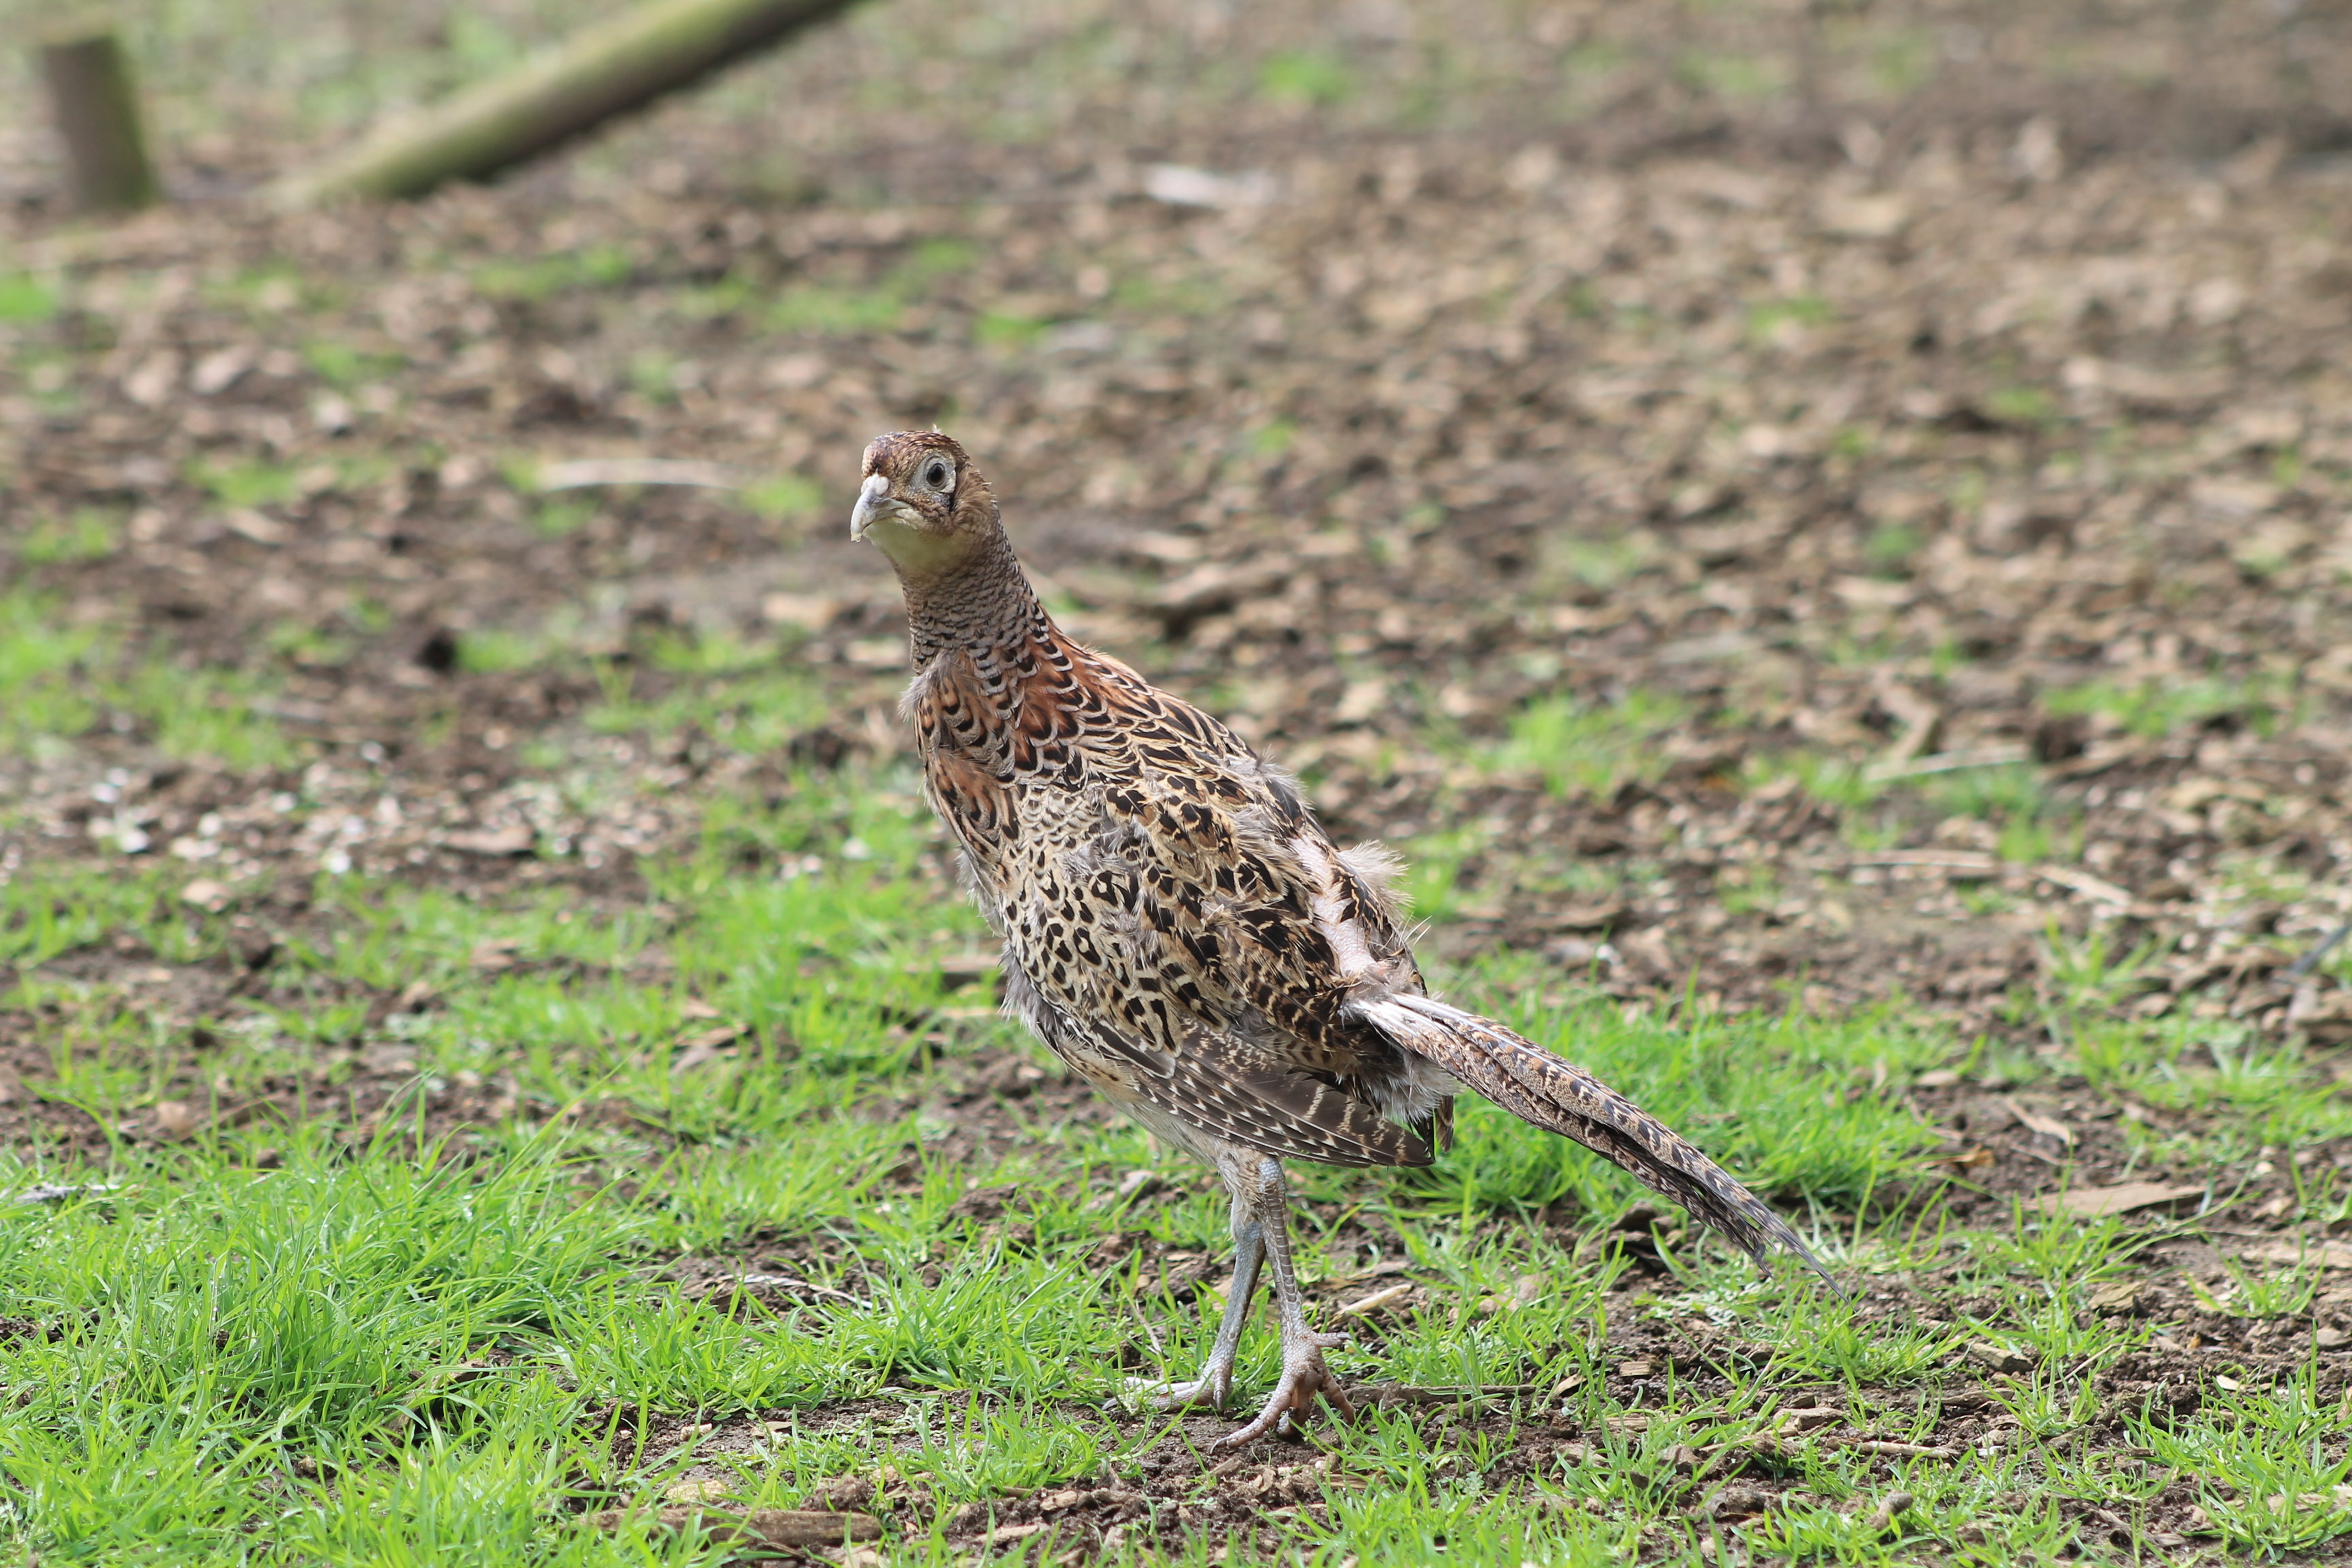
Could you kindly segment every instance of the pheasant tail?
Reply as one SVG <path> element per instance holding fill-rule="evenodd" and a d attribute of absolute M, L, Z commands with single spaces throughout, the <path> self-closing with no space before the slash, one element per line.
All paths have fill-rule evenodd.
<path fill-rule="evenodd" d="M 1710 1226 L 1762 1264 L 1774 1244 L 1786 1247 L 1827 1280 L 1828 1271 L 1782 1220 L 1727 1172 L 1657 1120 L 1590 1074 L 1491 1021 L 1423 995 L 1392 994 L 1357 1005 L 1356 1014 L 1402 1047 L 1431 1061 L 1468 1087 L 1528 1122 L 1574 1140 L 1618 1164 Z"/>

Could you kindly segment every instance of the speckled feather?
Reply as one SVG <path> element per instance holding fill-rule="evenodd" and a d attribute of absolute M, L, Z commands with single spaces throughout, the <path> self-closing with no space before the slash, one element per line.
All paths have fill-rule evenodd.
<path fill-rule="evenodd" d="M 932 805 L 961 843 L 976 900 L 1004 942 L 1009 1004 L 1073 1069 L 1153 1128 L 1206 1154 L 1218 1139 L 1273 1154 L 1344 1165 L 1424 1165 L 1450 1138 L 1452 1096 L 1465 1085 L 1528 1121 L 1571 1137 L 1627 1169 L 1759 1258 L 1776 1242 L 1814 1262 L 1780 1219 L 1698 1150 L 1590 1075 L 1496 1024 L 1427 997 L 1386 880 L 1393 864 L 1376 848 L 1344 852 L 1332 846 L 1290 781 L 1215 720 L 1063 635 L 1035 597 L 1003 537 L 992 493 L 957 445 L 939 433 L 894 433 L 868 447 L 860 524 L 912 531 L 886 540 L 907 591 L 916 675 L 907 694 Z"/>

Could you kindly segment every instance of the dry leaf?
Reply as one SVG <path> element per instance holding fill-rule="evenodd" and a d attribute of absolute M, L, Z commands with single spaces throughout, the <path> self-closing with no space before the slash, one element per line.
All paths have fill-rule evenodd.
<path fill-rule="evenodd" d="M 2332 1269 L 2352 1269 L 2352 1243 L 2339 1240 L 2317 1240 L 2306 1242 L 2288 1239 L 2261 1243 L 2245 1249 L 2239 1255 L 2249 1261 Z"/>
<path fill-rule="evenodd" d="M 460 852 L 491 858 L 519 856 L 530 852 L 535 845 L 537 836 L 529 826 L 515 825 L 502 827 L 464 831 L 448 835 L 442 840 L 445 847 Z"/>
<path fill-rule="evenodd" d="M 2038 1136 L 2052 1138 L 2071 1146 L 2074 1135 L 2065 1123 L 2026 1106 L 2013 1097 L 2002 1097 L 2002 1102 L 2018 1121 Z"/>
<path fill-rule="evenodd" d="M 2158 1207 L 2172 1208 L 2202 1197 L 2206 1189 L 2200 1185 L 2173 1185 L 2150 1182 L 2132 1182 L 2099 1188 L 2079 1188 L 2041 1200 L 2040 1206 L 2045 1214 L 2063 1213 L 2084 1219 Z"/>

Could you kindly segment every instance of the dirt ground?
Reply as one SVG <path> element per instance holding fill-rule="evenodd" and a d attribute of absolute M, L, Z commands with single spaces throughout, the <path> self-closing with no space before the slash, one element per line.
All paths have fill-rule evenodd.
<path fill-rule="evenodd" d="M 857 448 L 877 429 L 944 419 L 994 474 L 1022 549 L 1084 634 L 1216 707 L 1310 782 L 1336 833 L 1404 841 L 1472 828 L 1443 946 L 1538 945 L 1569 964 L 1601 961 L 1624 995 L 1846 1005 L 1898 989 L 1975 1030 L 2016 1028 L 2019 994 L 2051 989 L 2052 935 L 2156 948 L 2137 1004 L 2345 1039 L 2352 1012 L 2331 964 L 2293 968 L 2341 919 L 2347 663 L 2345 190 L 2324 103 L 2260 118 L 2281 36 L 2222 29 L 2196 89 L 2053 91 L 1949 67 L 1876 121 L 1829 100 L 1691 105 L 1634 70 L 1611 111 L 1517 135 L 1373 134 L 1262 107 L 1228 141 L 1182 146 L 1207 168 L 1266 172 L 1188 205 L 1152 198 L 1148 147 L 1039 165 L 1021 149 L 855 142 L 786 199 L 724 185 L 746 128 L 678 105 L 621 134 L 669 158 L 639 179 L 563 162 L 411 205 L 276 218 L 225 200 L 90 228 L 33 199 L 6 212 L 16 255 L 63 288 L 55 319 L 21 324 L 5 388 L 5 504 L 15 530 L 93 508 L 121 523 L 120 550 L 18 569 L 79 621 L 125 616 L 179 656 L 282 677 L 262 706 L 297 742 L 310 813 L 271 808 L 295 773 L 161 761 L 134 721 L 0 766 L 20 857 L 187 853 L 194 880 L 252 885 L 253 974 L 182 978 L 199 992 L 267 984 L 266 927 L 299 915 L 305 873 L 342 863 L 471 887 L 558 879 L 626 900 L 632 863 L 691 829 L 690 796 L 781 776 L 796 759 L 895 750 L 898 616 L 889 580 L 839 525 Z M 628 661 L 667 626 L 796 639 L 836 711 L 761 755 L 708 735 L 663 758 L 611 742 L 612 766 L 660 787 L 585 816 L 533 781 L 525 742 L 593 698 L 592 657 Z M 1640 765 L 1553 794 L 1463 758 L 1540 693 L 1652 704 Z M 638 456 L 804 478 L 781 525 L 702 489 L 608 489 L 568 532 L 532 527 L 517 466 Z M 2019 830 L 1925 788 L 1990 755 L 2041 763 Z M 1918 785 L 1843 813 L 1796 775 L 1807 758 Z M 457 649 L 485 632 L 540 642 L 530 668 L 469 671 Z M 1633 34 L 1639 7 L 1576 13 L 1575 38 Z M 803 300 L 810 324 L 745 330 L 753 301 Z M 849 299 L 906 295 L 888 330 L 858 329 Z M 1990 33 L 2004 58 L 2057 46 L 2022 20 Z M 2332 59 L 2333 22 L 2297 20 L 2295 48 Z M 682 678 L 639 668 L 641 699 Z"/>
<path fill-rule="evenodd" d="M 171 167 L 190 201 L 118 225 L 72 222 L 16 135 L 0 244 L 57 305 L 0 326 L 0 526 L 13 541 L 88 510 L 116 531 L 114 549 L 11 565 L 69 625 L 120 625 L 181 662 L 247 671 L 293 750 L 278 765 L 166 757 L 148 720 L 113 712 L 71 746 L 0 751 L 1 877 L 34 861 L 186 862 L 185 898 L 230 909 L 244 946 L 197 966 L 116 942 L 72 952 L 49 972 L 145 984 L 156 1017 L 185 1026 L 290 984 L 273 957 L 309 921 L 314 873 L 350 866 L 483 895 L 564 884 L 609 909 L 643 901 L 638 865 L 691 842 L 704 801 L 901 751 L 902 616 L 881 562 L 844 537 L 858 450 L 877 431 L 940 422 L 988 468 L 1023 555 L 1078 633 L 1216 710 L 1307 780 L 1336 837 L 1457 848 L 1438 952 L 1530 948 L 1636 1006 L 1860 1008 L 1898 995 L 1972 1039 L 2042 1054 L 2084 973 L 2137 953 L 2115 1005 L 2305 1041 L 2318 1076 L 2352 1037 L 2344 948 L 2352 644 L 2352 13 L 2324 5 L 1990 16 L 1952 8 L 1673 12 L 1692 47 L 1793 63 L 1769 90 L 1731 91 L 1660 44 L 1666 8 L 1627 2 L 1479 16 L 1528 79 L 1478 119 L 1351 116 L 1266 96 L 1216 120 L 1104 88 L 1028 140 L 946 137 L 856 85 L 889 50 L 870 32 L 822 35 L 770 68 L 781 107 L 764 119 L 688 100 L 505 181 L 394 206 L 273 216 L 234 194 L 299 153 L 264 126 Z M 653 656 L 677 637 L 792 646 L 826 710 L 759 747 L 698 727 L 658 755 L 615 735 L 592 743 L 617 787 L 583 802 L 548 788 L 530 742 L 572 728 L 616 668 L 647 705 L 696 680 Z M 1913 1091 L 1986 1210 L 2057 1187 L 2192 1174 L 2126 1166 L 2117 1121 L 2165 1117 L 2061 1077 L 2015 1097 L 1947 1071 Z M 2284 1369 L 2302 1349 L 2147 1286 L 2116 1310 L 2180 1319 L 2189 1338 L 2105 1373 L 2102 1406 L 2194 1397 L 2213 1360 Z M 1207 1493 L 1172 1440 L 1151 1462 L 1154 1530 L 1235 1521 L 1320 1496 L 1311 1457 L 1242 1464 Z M 330 1101 L 289 1079 L 253 1113 L 373 1119 L 413 1081 L 392 1040 L 360 1039 Z M 982 1056 L 930 1091 L 975 1152 L 1011 1139 L 1007 1100 L 1076 1093 Z M 957 1521 L 959 1541 L 1046 1522 L 1093 1543 L 1150 1511 L 1117 1484 Z M 1557 696 L 1616 718 L 1582 742 L 1601 762 L 1548 788 L 1513 717 Z M 558 465 L 649 458 L 763 483 L 764 515 L 727 490 L 661 483 L 539 493 Z M 1692 1508 L 1753 1513 L 1788 1482 L 1765 1453 L 1692 1457 Z M 1610 1317 L 1624 1361 L 1705 1378 L 1721 1337 L 1629 1311 Z M 1489 1413 L 1530 1466 L 1597 1441 L 1536 1391 Z M 0 1079 L 0 1138 L 71 1137 L 100 1156 L 107 1130 Z M 1363 80 L 1418 33 L 1363 3 L 1328 24 Z M 1323 24 L 1217 14 L 1182 26 L 1197 57 Z M 2326 1146 L 2248 1177 L 2245 1231 L 2313 1164 L 2352 1167 L 2352 1146 Z M 1860 87 L 1844 63 L 1883 35 L 1928 51 L 1901 89 Z M 1606 46 L 1605 96 L 1567 112 L 1536 86 Z M 0 1002 L 0 1047 L 24 1079 L 48 1069 L 35 1020 Z M 444 1122 L 534 1113 L 495 1081 L 452 1090 Z M 2334 1291 L 2294 1331 L 2352 1331 L 2352 1296 Z M 1937 1442 L 1964 1449 L 1988 1415 L 1948 1405 Z M 789 128 L 815 126 L 781 179 L 758 153 Z M 1926 1279 L 1866 1309 L 1915 1317 L 1936 1294 Z M 996 79 L 942 63 L 931 96 Z M 371 1029 L 417 999 L 369 994 Z M 2158 1521 L 2192 1534 L 2186 1493 Z"/>

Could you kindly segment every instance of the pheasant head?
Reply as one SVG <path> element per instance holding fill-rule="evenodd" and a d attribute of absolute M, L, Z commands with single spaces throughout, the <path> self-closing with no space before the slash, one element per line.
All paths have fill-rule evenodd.
<path fill-rule="evenodd" d="M 956 441 L 938 432 L 890 432 L 876 438 L 864 452 L 862 482 L 851 521 L 851 538 L 869 540 L 890 559 L 905 595 L 914 666 L 923 671 L 944 648 L 1008 647 L 1052 632 L 1051 624 L 1014 557 L 992 489 Z"/>
<path fill-rule="evenodd" d="M 864 453 L 861 488 L 851 522 L 851 537 L 869 540 L 890 559 L 903 580 L 931 579 L 949 574 L 985 555 L 1003 538 L 993 490 L 957 442 L 939 431 L 887 433 L 872 441 Z"/>

